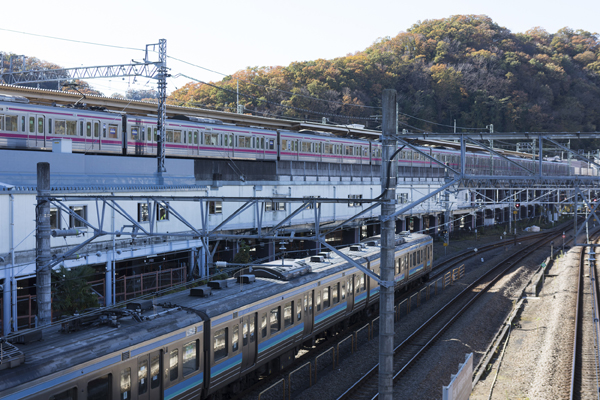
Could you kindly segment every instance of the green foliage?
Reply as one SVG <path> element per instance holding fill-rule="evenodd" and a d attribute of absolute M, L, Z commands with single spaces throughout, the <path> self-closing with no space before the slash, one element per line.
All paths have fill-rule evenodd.
<path fill-rule="evenodd" d="M 67 269 L 62 265 L 59 270 L 52 270 L 52 306 L 54 311 L 57 311 L 64 315 L 72 315 L 77 311 L 81 312 L 85 309 L 98 306 L 98 296 L 92 291 L 92 287 L 89 282 L 95 271 L 89 266 L 82 266 L 71 269 Z"/>
<path fill-rule="evenodd" d="M 497 132 L 524 131 L 594 131 L 600 129 L 600 44 L 598 34 L 566 28 L 552 34 L 537 26 L 524 33 L 514 33 L 483 15 L 457 15 L 444 19 L 419 21 L 408 30 L 393 37 L 380 38 L 363 51 L 330 60 L 295 62 L 285 67 L 255 67 L 240 71 L 214 85 L 230 90 L 225 91 L 206 85 L 191 83 L 172 93 L 169 100 L 171 104 L 206 107 L 234 111 L 236 101 L 236 84 L 239 78 L 240 92 L 254 97 L 239 97 L 248 112 L 321 121 L 322 115 L 304 110 L 327 114 L 327 118 L 334 123 L 357 122 L 376 129 L 377 123 L 359 119 L 373 116 L 373 109 L 355 107 L 351 105 L 380 106 L 382 89 L 394 87 L 399 93 L 400 112 L 449 125 L 457 119 L 457 125 L 482 128 L 493 123 Z M 444 128 L 407 117 L 403 122 L 421 129 L 439 131 Z M 311 96 L 333 102 L 315 101 Z"/>
<path fill-rule="evenodd" d="M 250 247 L 243 239 L 240 243 L 240 248 L 238 252 L 234 257 L 233 262 L 235 263 L 242 264 L 246 264 L 252 262 L 252 258 L 250 254 Z"/>

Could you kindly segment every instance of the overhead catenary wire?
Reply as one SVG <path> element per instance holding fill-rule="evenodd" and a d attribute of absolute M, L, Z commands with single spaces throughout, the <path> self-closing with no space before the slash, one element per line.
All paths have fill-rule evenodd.
<path fill-rule="evenodd" d="M 345 118 L 349 120 L 355 120 L 374 121 L 375 119 L 371 117 L 360 117 L 320 112 L 282 104 L 267 100 L 261 99 L 253 95 L 250 95 L 239 91 L 239 95 L 256 100 L 257 101 L 262 102 L 276 106 L 303 112 L 325 116 L 341 118 Z M 195 81 L 233 94 L 237 94 L 237 92 L 233 90 L 225 88 L 209 83 L 205 82 L 189 76 L 183 74 L 179 75 L 187 78 Z"/>

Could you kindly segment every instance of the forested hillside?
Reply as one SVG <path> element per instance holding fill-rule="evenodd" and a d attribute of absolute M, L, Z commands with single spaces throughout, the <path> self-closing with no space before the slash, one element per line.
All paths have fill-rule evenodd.
<path fill-rule="evenodd" d="M 368 120 L 370 116 L 380 114 L 380 110 L 352 105 L 380 107 L 383 88 L 395 88 L 398 92 L 402 117 L 409 130 L 422 129 L 435 132 L 450 131 L 450 127 L 434 125 L 430 121 L 451 126 L 455 118 L 458 126 L 483 128 L 492 123 L 497 131 L 600 131 L 600 48 L 598 34 L 566 28 L 551 34 L 538 27 L 523 33 L 513 33 L 483 15 L 459 15 L 444 19 L 419 22 L 397 36 L 380 39 L 363 51 L 330 60 L 319 60 L 293 63 L 287 66 L 248 68 L 211 85 L 190 83 L 171 94 L 170 103 L 234 111 L 236 104 L 236 83 L 239 79 L 240 102 L 245 106 L 245 112 L 317 120 L 325 116 L 333 123 L 362 123 L 374 128 L 378 123 Z M 310 97 L 328 100 L 331 102 L 316 101 Z"/>

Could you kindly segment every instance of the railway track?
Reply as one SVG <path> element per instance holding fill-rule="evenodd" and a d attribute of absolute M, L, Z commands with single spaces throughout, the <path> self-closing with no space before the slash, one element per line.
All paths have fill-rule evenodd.
<path fill-rule="evenodd" d="M 555 230 L 554 235 L 540 235 L 535 242 L 524 250 L 507 258 L 493 267 L 485 274 L 462 291 L 412 334 L 394 350 L 394 370 L 398 371 L 394 377 L 395 381 L 406 373 L 415 363 L 458 318 L 484 293 L 490 288 L 507 272 L 537 249 L 551 241 L 559 233 Z M 376 365 L 337 399 L 372 399 L 378 397 L 378 365 Z"/>
<path fill-rule="evenodd" d="M 434 279 L 446 273 L 470 258 L 475 256 L 474 250 L 466 250 L 443 261 L 438 267 L 434 268 L 429 279 Z M 556 235 L 557 232 L 564 231 L 572 229 L 573 224 L 571 221 L 569 224 L 550 230 L 543 232 L 518 238 L 519 241 L 529 241 L 547 237 L 549 235 Z M 503 241 L 487 244 L 477 248 L 477 255 L 499 248 L 509 245 L 515 240 L 518 240 L 516 239 L 506 239 Z"/>
<path fill-rule="evenodd" d="M 570 400 L 600 398 L 600 376 L 598 347 L 600 335 L 600 327 L 598 305 L 599 288 L 598 283 L 596 262 L 597 256 L 593 252 L 594 247 L 582 249 L 580 256 L 577 292 L 576 320 L 574 338 L 570 396 Z"/>

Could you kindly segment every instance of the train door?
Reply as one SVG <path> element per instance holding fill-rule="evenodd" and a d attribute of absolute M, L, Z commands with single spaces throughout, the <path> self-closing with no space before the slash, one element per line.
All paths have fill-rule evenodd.
<path fill-rule="evenodd" d="M 256 313 L 252 313 L 242 318 L 242 363 L 241 370 L 243 371 L 251 367 L 256 363 L 257 351 L 257 343 L 256 324 Z"/>
<path fill-rule="evenodd" d="M 100 140 L 101 142 L 100 133 L 100 121 L 96 120 L 89 120 L 89 119 L 85 121 L 84 127 L 84 131 L 83 135 L 85 140 L 85 151 L 94 151 L 100 149 Z"/>
<path fill-rule="evenodd" d="M 259 159 L 264 159 L 265 157 L 265 149 L 266 145 L 264 136 L 260 136 L 256 135 L 253 140 L 255 140 L 256 158 Z"/>
<path fill-rule="evenodd" d="M 145 154 L 145 150 L 146 144 L 144 127 L 140 125 L 130 125 L 129 130 L 130 140 L 127 141 L 133 146 L 133 153 L 137 155 L 141 155 Z M 124 139 L 127 135 L 124 131 Z"/>
<path fill-rule="evenodd" d="M 45 147 L 45 119 L 44 115 L 38 114 L 31 114 L 29 117 L 29 121 L 28 134 L 29 138 L 28 142 L 33 146 L 38 147 L 42 146 Z"/>
<path fill-rule="evenodd" d="M 310 291 L 309 293 L 304 295 L 303 299 L 304 311 L 305 316 L 304 319 L 304 338 L 312 334 L 314 321 L 313 302 L 313 295 L 314 291 Z"/>
<path fill-rule="evenodd" d="M 348 313 L 352 312 L 354 304 L 354 275 L 352 275 L 348 277 L 347 282 L 347 307 Z"/>
<path fill-rule="evenodd" d="M 160 400 L 162 393 L 162 364 L 162 350 L 159 350 L 146 355 L 138 357 L 137 372 L 137 387 L 138 399 L 143 400 Z"/>

